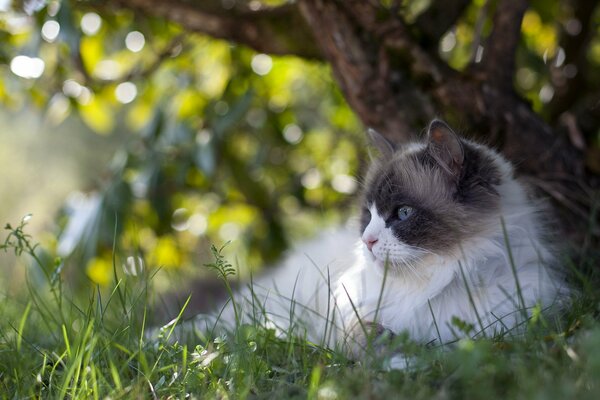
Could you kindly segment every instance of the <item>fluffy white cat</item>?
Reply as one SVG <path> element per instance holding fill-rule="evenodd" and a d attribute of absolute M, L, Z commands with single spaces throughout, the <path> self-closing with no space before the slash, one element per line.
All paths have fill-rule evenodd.
<path fill-rule="evenodd" d="M 198 316 L 195 327 L 204 330 L 234 327 L 235 322 L 234 303 L 243 324 L 252 321 L 274 327 L 286 334 L 305 336 L 313 342 L 330 346 L 340 346 L 357 355 L 365 345 L 367 330 L 407 332 L 412 339 L 423 343 L 452 341 L 467 333 L 453 325 L 454 317 L 473 326 L 470 336 L 493 335 L 498 332 L 518 330 L 535 305 L 545 309 L 561 301 L 568 293 L 561 275 L 556 272 L 556 258 L 546 239 L 540 212 L 542 208 L 529 195 L 526 189 L 515 177 L 511 164 L 490 148 L 460 138 L 443 122 L 436 120 L 431 123 L 425 140 L 397 148 L 375 132 L 370 131 L 371 139 L 382 155 L 371 166 L 365 182 L 360 223 L 322 233 L 318 238 L 298 246 L 280 266 L 236 294 L 234 302 L 229 302 L 213 314 Z"/>

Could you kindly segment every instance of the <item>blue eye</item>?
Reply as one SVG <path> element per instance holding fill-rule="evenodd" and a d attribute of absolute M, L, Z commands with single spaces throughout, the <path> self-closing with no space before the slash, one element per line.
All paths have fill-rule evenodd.
<path fill-rule="evenodd" d="M 413 214 L 414 210 L 412 207 L 407 206 L 403 206 L 397 209 L 397 216 L 400 221 L 404 221 L 406 220 Z"/>

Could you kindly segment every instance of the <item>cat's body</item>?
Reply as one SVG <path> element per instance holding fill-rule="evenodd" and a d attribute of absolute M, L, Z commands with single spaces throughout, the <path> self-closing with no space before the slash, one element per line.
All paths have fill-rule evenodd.
<path fill-rule="evenodd" d="M 511 165 L 491 149 L 458 138 L 443 122 L 433 121 L 429 129 L 427 142 L 409 144 L 397 150 L 377 134 L 372 138 L 383 155 L 370 168 L 366 181 L 360 225 L 322 233 L 318 238 L 300 246 L 273 272 L 254 281 L 251 288 L 240 291 L 235 298 L 243 322 L 258 321 L 288 334 L 306 335 L 317 344 L 349 346 L 352 352 L 365 343 L 362 327 L 373 324 L 395 333 L 407 332 L 412 339 L 425 343 L 440 340 L 445 343 L 465 335 L 452 321 L 454 317 L 474 327 L 470 335 L 490 335 L 497 332 L 517 329 L 536 305 L 546 308 L 561 300 L 567 292 L 559 275 L 554 272 L 555 257 L 544 237 L 545 232 L 540 220 L 540 206 L 530 199 L 524 187 L 514 178 Z M 197 327 L 211 329 L 214 324 L 232 327 L 235 319 L 232 304 L 228 302 L 219 318 L 215 315 L 199 317 Z"/>

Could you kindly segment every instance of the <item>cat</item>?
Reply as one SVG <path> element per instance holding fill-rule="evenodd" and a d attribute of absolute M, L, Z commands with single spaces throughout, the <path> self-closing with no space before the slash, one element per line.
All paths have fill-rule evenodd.
<path fill-rule="evenodd" d="M 372 162 L 367 174 L 361 198 L 361 211 L 357 223 L 323 233 L 316 239 L 299 246 L 272 272 L 253 281 L 247 288 L 236 293 L 234 299 L 212 314 L 196 317 L 196 327 L 204 331 L 234 327 L 236 323 L 254 322 L 276 329 L 283 334 L 304 336 L 314 343 L 341 348 L 358 357 L 366 347 L 368 334 L 407 333 L 413 340 L 423 343 L 448 343 L 468 334 L 475 337 L 519 330 L 536 305 L 544 309 L 565 301 L 569 292 L 556 266 L 557 260 L 552 244 L 545 239 L 547 231 L 542 222 L 544 207 L 530 197 L 526 187 L 515 178 L 512 165 L 493 149 L 459 137 L 443 120 L 432 120 L 424 140 L 398 146 L 371 129 L 368 136 L 381 155 Z M 458 328 L 456 321 L 473 328 L 470 332 Z"/>

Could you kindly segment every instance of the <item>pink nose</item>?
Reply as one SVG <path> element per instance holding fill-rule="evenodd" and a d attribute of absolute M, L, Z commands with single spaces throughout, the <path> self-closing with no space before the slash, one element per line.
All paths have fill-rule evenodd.
<path fill-rule="evenodd" d="M 363 241 L 366 245 L 369 251 L 372 251 L 373 246 L 377 243 L 378 239 L 372 238 L 363 238 Z"/>

